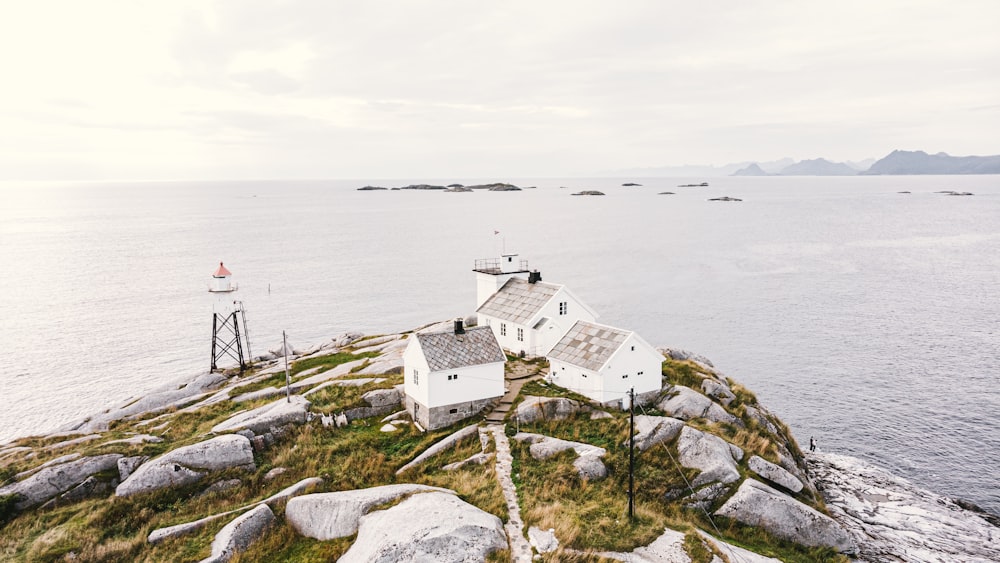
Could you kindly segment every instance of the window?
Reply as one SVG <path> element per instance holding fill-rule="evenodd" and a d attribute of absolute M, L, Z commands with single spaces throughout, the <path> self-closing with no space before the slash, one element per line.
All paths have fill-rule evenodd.
<path fill-rule="evenodd" d="M 633 346 L 635 345 L 631 346 L 631 351 L 635 351 L 635 346 Z"/>
<path fill-rule="evenodd" d="M 561 315 L 565 315 L 567 314 L 568 306 L 568 302 L 560 302 L 559 305 L 559 314 Z"/>
<path fill-rule="evenodd" d="M 501 336 L 506 336 L 506 323 L 501 323 L 500 328 L 500 332 Z"/>
<path fill-rule="evenodd" d="M 413 377 L 414 385 L 419 385 L 419 373 L 417 369 L 413 369 Z"/>
<path fill-rule="evenodd" d="M 626 374 L 622 376 L 622 379 L 626 379 L 630 376 L 627 374 Z"/>
<path fill-rule="evenodd" d="M 643 371 L 639 371 L 637 374 L 637 376 L 641 376 L 645 373 Z"/>
<path fill-rule="evenodd" d="M 456 408 L 452 409 L 450 409 L 449 413 L 452 414 L 456 414 L 458 411 L 458 409 Z"/>
<path fill-rule="evenodd" d="M 524 332 L 523 328 L 517 328 L 517 340 L 523 342 L 524 340 Z"/>
<path fill-rule="evenodd" d="M 452 374 L 454 375 L 449 375 L 447 376 L 447 380 L 451 381 L 452 380 L 457 380 L 458 378 L 458 374 Z"/>

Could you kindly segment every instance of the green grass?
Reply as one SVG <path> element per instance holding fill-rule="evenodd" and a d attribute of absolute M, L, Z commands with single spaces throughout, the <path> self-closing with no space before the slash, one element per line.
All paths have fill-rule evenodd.
<path fill-rule="evenodd" d="M 700 389 L 702 382 L 707 376 L 701 372 L 699 368 L 689 361 L 679 361 L 667 359 L 662 364 L 662 374 L 670 384 L 686 386 L 695 389 Z"/>

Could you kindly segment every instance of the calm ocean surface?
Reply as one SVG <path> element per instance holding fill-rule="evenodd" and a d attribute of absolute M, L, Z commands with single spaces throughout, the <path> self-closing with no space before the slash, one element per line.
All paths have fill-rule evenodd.
<path fill-rule="evenodd" d="M 405 185 L 403 181 L 303 181 L 281 182 L 0 185 L 0 418 L 0 440 L 49 431 L 164 384 L 186 380 L 209 367 L 212 305 L 207 282 L 220 259 L 232 270 L 246 308 L 254 354 L 279 345 L 283 328 L 301 349 L 347 330 L 386 333 L 473 312 L 475 293 L 473 259 L 496 256 L 501 242 L 541 271 L 545 281 L 564 283 L 602 315 L 598 321 L 635 330 L 653 344 L 684 348 L 706 355 L 726 374 L 743 382 L 791 427 L 801 445 L 814 435 L 822 449 L 862 457 L 935 491 L 964 498 L 1000 513 L 1000 386 L 1000 176 L 947 177 L 767 178 L 714 178 L 709 188 L 678 188 L 691 179 L 564 179 L 512 180 L 538 189 L 511 193 L 357 192 L 362 184 Z M 601 189 L 606 197 L 570 197 L 578 189 Z M 745 199 L 740 204 L 705 201 L 724 194 Z M 974 197 L 948 197 L 937 190 L 971 191 Z M 620 187 L 625 181 L 640 181 L 644 187 Z"/>

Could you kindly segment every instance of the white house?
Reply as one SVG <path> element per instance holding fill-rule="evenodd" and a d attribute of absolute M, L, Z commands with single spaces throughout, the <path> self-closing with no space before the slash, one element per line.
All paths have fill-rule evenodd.
<path fill-rule="evenodd" d="M 544 356 L 576 322 L 582 320 L 592 322 L 596 320 L 597 314 L 564 286 L 542 282 L 539 272 L 530 272 L 527 280 L 515 276 L 509 279 L 477 309 L 478 325 L 491 327 L 501 346 L 511 353 Z"/>
<path fill-rule="evenodd" d="M 457 319 L 452 330 L 433 333 L 417 333 L 412 336 L 404 352 L 404 377 L 405 405 L 412 418 L 427 430 L 438 429 L 478 414 L 492 402 L 505 394 L 504 367 L 506 357 L 489 327 L 464 328 L 462 321 Z"/>
<path fill-rule="evenodd" d="M 561 339 L 547 355 L 550 366 L 549 380 L 555 384 L 585 396 L 602 404 L 619 404 L 625 409 L 628 405 L 627 395 L 630 389 L 634 389 L 636 396 L 646 393 L 658 392 L 661 388 L 661 368 L 664 356 L 634 332 L 585 321 L 578 321 Z"/>

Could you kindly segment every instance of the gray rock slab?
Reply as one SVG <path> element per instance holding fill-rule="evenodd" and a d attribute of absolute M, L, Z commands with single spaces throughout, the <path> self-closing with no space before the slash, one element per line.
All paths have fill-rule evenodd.
<path fill-rule="evenodd" d="M 159 443 L 163 442 L 163 439 L 159 437 L 147 434 L 140 434 L 127 438 L 113 440 L 106 442 L 105 445 L 110 444 L 119 444 L 119 443 L 131 445 L 140 445 L 144 443 Z"/>
<path fill-rule="evenodd" d="M 922 563 L 1000 561 L 1000 537 L 997 526 L 987 520 L 984 514 L 961 507 L 954 500 L 919 487 L 882 469 L 848 456 L 815 452 L 806 455 L 810 475 L 822 493 L 831 516 L 848 530 L 859 546 L 858 559 L 862 561 L 902 561 Z"/>
<path fill-rule="evenodd" d="M 725 504 L 716 511 L 716 515 L 728 517 L 748 525 L 762 528 L 777 537 L 807 546 L 827 546 L 843 553 L 855 553 L 857 548 L 849 533 L 834 520 L 785 494 L 752 479 L 746 479 L 734 495 L 727 500 Z"/>
<path fill-rule="evenodd" d="M 403 410 L 384 417 L 380 422 L 389 422 L 400 421 L 409 422 L 411 417 L 407 411 Z"/>
<path fill-rule="evenodd" d="M 574 460 L 573 465 L 580 477 L 587 480 L 599 480 L 604 478 L 608 475 L 608 470 L 598 455 L 583 455 L 578 457 Z"/>
<path fill-rule="evenodd" d="M 117 462 L 118 472 L 119 470 L 119 480 L 120 482 L 124 481 L 134 472 L 136 468 L 149 459 L 149 456 L 130 456 L 120 458 Z"/>
<path fill-rule="evenodd" d="M 697 531 L 704 541 L 714 547 L 720 552 L 727 557 L 730 562 L 747 563 L 783 563 L 780 559 L 768 557 L 728 543 L 712 536 L 698 529 Z"/>
<path fill-rule="evenodd" d="M 755 455 L 750 457 L 747 463 L 747 467 L 759 476 L 785 488 L 795 493 L 800 492 L 803 488 L 803 483 L 793 475 L 781 467 Z"/>
<path fill-rule="evenodd" d="M 530 443 L 529 451 L 534 459 L 541 460 L 547 459 L 569 449 L 573 449 L 578 456 L 593 455 L 599 457 L 606 455 L 606 449 L 584 443 L 560 439 L 543 435 L 523 432 L 517 434 L 513 437 L 516 441 Z"/>
<path fill-rule="evenodd" d="M 369 513 L 361 518 L 357 539 L 348 551 L 339 559 L 339 563 L 395 563 L 401 561 L 432 561 L 436 563 L 464 563 L 470 561 L 485 561 L 490 553 L 508 548 L 506 534 L 499 518 L 463 501 L 453 494 L 432 492 L 412 496 L 401 503 L 386 510 Z"/>
<path fill-rule="evenodd" d="M 358 375 L 379 375 L 395 373 L 401 373 L 403 366 L 402 350 L 398 352 L 394 352 L 378 357 L 368 365 L 356 372 Z"/>
<path fill-rule="evenodd" d="M 701 388 L 702 392 L 707 396 L 714 399 L 727 407 L 735 400 L 735 396 L 728 385 L 720 380 L 710 378 L 702 381 Z"/>
<path fill-rule="evenodd" d="M 166 385 L 152 392 L 148 395 L 121 407 L 94 416 L 79 425 L 77 429 L 96 430 L 107 427 L 109 422 L 124 418 L 163 410 L 171 407 L 184 405 L 197 400 L 210 391 L 223 385 L 228 381 L 227 377 L 219 373 L 204 373 L 181 385 Z"/>
<path fill-rule="evenodd" d="M 42 503 L 77 486 L 93 475 L 108 470 L 117 469 L 117 460 L 121 458 L 121 454 L 107 454 L 98 456 L 80 458 L 45 468 L 22 480 L 0 488 L 0 495 L 18 494 L 19 498 L 14 505 L 17 510 L 23 510 Z"/>
<path fill-rule="evenodd" d="M 672 530 L 667 528 L 663 534 L 647 546 L 638 547 L 634 551 L 626 553 L 618 552 L 601 552 L 597 554 L 607 558 L 629 563 L 692 563 L 684 547 L 684 533 Z"/>
<path fill-rule="evenodd" d="M 394 387 L 390 389 L 377 389 L 369 391 L 363 394 L 361 398 L 368 404 L 373 407 L 398 406 L 401 401 L 401 397 Z"/>
<path fill-rule="evenodd" d="M 45 504 L 58 504 L 71 503 L 94 497 L 105 496 L 112 490 L 112 483 L 106 480 L 99 479 L 95 476 L 90 476 L 78 485 L 54 499 L 52 499 Z"/>
<path fill-rule="evenodd" d="M 747 414 L 762 427 L 774 436 L 780 436 L 779 430 L 766 415 L 767 413 L 760 407 L 756 407 L 748 405 L 745 408 Z"/>
<path fill-rule="evenodd" d="M 284 393 L 284 388 L 280 389 L 273 386 L 237 395 L 230 400 L 235 403 L 240 403 L 252 401 L 264 398 L 274 397 Z"/>
<path fill-rule="evenodd" d="M 269 481 L 274 479 L 287 472 L 289 470 L 285 467 L 275 467 L 267 472 L 264 477 L 264 481 Z"/>
<path fill-rule="evenodd" d="M 298 495 L 310 487 L 318 485 L 322 483 L 324 479 L 317 477 L 310 477 L 302 480 L 284 489 L 262 501 L 267 504 L 272 506 L 277 503 L 282 502 Z"/>
<path fill-rule="evenodd" d="M 32 474 L 45 468 L 75 460 L 81 457 L 81 453 L 72 453 L 55 458 L 36 467 L 18 473 L 13 477 L 17 480 L 21 480 Z"/>
<path fill-rule="evenodd" d="M 322 478 L 312 477 L 301 481 L 273 495 L 262 501 L 232 510 L 210 516 L 194 521 L 155 530 L 148 536 L 147 541 L 153 545 L 165 539 L 179 536 L 196 531 L 207 524 L 222 517 L 242 511 L 260 504 L 265 504 L 272 506 L 299 494 L 310 486 L 322 483 Z"/>
<path fill-rule="evenodd" d="M 42 448 L 44 450 L 51 450 L 60 449 L 69 446 L 77 445 L 102 438 L 100 434 L 91 434 L 88 435 L 60 442 L 49 445 Z"/>
<path fill-rule="evenodd" d="M 572 462 L 581 478 L 592 480 L 602 479 L 607 476 L 607 469 L 601 458 L 607 454 L 605 449 L 585 443 L 570 441 L 532 433 L 519 433 L 514 436 L 516 441 L 530 443 L 529 452 L 534 459 L 541 460 L 547 459 L 567 450 L 572 450 L 579 456 Z"/>
<path fill-rule="evenodd" d="M 186 485 L 198 481 L 209 471 L 218 471 L 229 468 L 242 468 L 251 470 L 255 468 L 250 441 L 244 436 L 232 434 L 222 436 L 173 450 L 141 465 L 124 481 L 116 488 L 116 496 L 127 496 L 157 490 L 162 488 Z"/>
<path fill-rule="evenodd" d="M 704 364 L 709 367 L 714 367 L 711 361 L 707 358 L 703 356 L 686 350 L 663 347 L 656 349 L 666 357 L 672 359 L 679 361 L 692 361 L 698 363 Z"/>
<path fill-rule="evenodd" d="M 275 517 L 268 505 L 262 504 L 236 518 L 219 531 L 212 542 L 211 555 L 201 563 L 222 563 L 230 560 L 237 554 L 247 550 L 253 543 L 263 537 L 268 527 L 274 523 Z"/>
<path fill-rule="evenodd" d="M 257 434 L 262 434 L 266 432 L 272 427 L 279 427 L 289 424 L 304 424 L 307 420 L 307 414 L 311 403 L 303 397 L 294 394 L 287 400 L 283 398 L 271 403 L 246 412 L 237 414 L 212 428 L 212 433 L 222 433 L 246 428 Z"/>
<path fill-rule="evenodd" d="M 196 531 L 211 522 L 238 511 L 234 510 L 208 516 L 195 521 L 175 525 L 154 530 L 150 534 L 147 538 L 147 542 L 151 544 L 155 544 L 167 539 L 181 536 Z"/>
<path fill-rule="evenodd" d="M 581 410 L 582 406 L 578 401 L 560 397 L 525 396 L 523 401 L 518 405 L 516 413 L 519 421 L 523 424 L 542 420 L 564 420 Z"/>
<path fill-rule="evenodd" d="M 356 366 L 360 365 L 365 361 L 362 359 L 341 364 L 326 371 L 316 373 L 307 377 L 303 377 L 292 383 L 300 389 L 310 387 L 330 380 L 339 378 L 349 374 L 351 369 Z M 307 372 L 301 372 L 304 374 Z"/>
<path fill-rule="evenodd" d="M 670 388 L 671 395 L 659 402 L 656 406 L 668 416 L 685 420 L 696 418 L 705 418 L 714 422 L 738 423 L 738 419 L 727 412 L 720 405 L 698 392 L 685 386 L 676 385 Z"/>
<path fill-rule="evenodd" d="M 424 485 L 410 484 L 397 484 L 356 490 L 314 494 L 300 496 L 290 499 L 285 508 L 285 519 L 299 535 L 323 541 L 350 536 L 358 532 L 359 519 L 374 507 L 397 499 L 403 496 L 434 491 L 453 494 L 453 491 Z"/>
<path fill-rule="evenodd" d="M 635 428 L 637 432 L 634 439 L 635 445 L 640 451 L 644 451 L 658 444 L 671 441 L 679 435 L 681 430 L 685 425 L 684 421 L 669 417 L 638 415 L 635 419 Z"/>
<path fill-rule="evenodd" d="M 542 530 L 534 526 L 530 526 L 527 533 L 530 544 L 541 554 L 552 552 L 558 549 L 559 543 L 554 533 L 554 529 Z"/>
<path fill-rule="evenodd" d="M 466 438 L 478 434 L 478 425 L 474 424 L 463 428 L 442 439 L 428 448 L 411 461 L 396 471 L 396 475 L 399 475 L 405 471 L 422 463 L 426 460 L 450 448 L 454 447 L 457 443 Z"/>
<path fill-rule="evenodd" d="M 691 482 L 694 487 L 717 481 L 723 483 L 733 483 L 741 478 L 729 443 L 719 437 L 699 431 L 689 426 L 684 426 L 680 433 L 677 444 L 679 462 L 685 467 L 698 469 L 702 472 Z"/>
<path fill-rule="evenodd" d="M 342 348 L 350 345 L 360 339 L 364 337 L 364 334 L 356 331 L 349 331 L 336 336 L 331 341 L 332 346 L 338 348 Z"/>
<path fill-rule="evenodd" d="M 442 469 L 446 471 L 453 471 L 469 465 L 484 465 L 490 461 L 495 457 L 495 453 L 478 453 L 464 460 L 443 466 Z"/>

